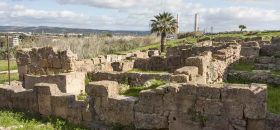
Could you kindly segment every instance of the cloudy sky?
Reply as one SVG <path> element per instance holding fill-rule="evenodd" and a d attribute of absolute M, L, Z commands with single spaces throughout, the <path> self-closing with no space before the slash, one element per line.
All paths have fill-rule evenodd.
<path fill-rule="evenodd" d="M 198 12 L 200 21 L 199 25 L 201 29 L 208 28 L 209 31 L 211 26 L 213 26 L 215 31 L 227 31 L 238 30 L 238 24 L 244 24 L 251 30 L 273 30 L 280 29 L 280 9 L 278 4 L 279 0 L 0 0 L 0 25 L 3 26 L 13 25 L 20 26 L 53 26 L 64 27 L 85 28 L 98 29 L 121 30 L 149 30 L 149 21 L 156 14 L 163 11 L 171 12 L 174 16 L 178 14 L 180 17 L 180 26 L 182 31 L 192 31 L 194 22 L 194 14 Z"/>

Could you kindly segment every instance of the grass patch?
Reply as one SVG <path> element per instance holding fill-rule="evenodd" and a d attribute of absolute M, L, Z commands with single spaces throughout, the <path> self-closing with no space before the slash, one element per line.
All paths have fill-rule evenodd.
<path fill-rule="evenodd" d="M 0 71 L 7 71 L 8 69 L 8 61 L 6 60 L 0 60 Z M 10 63 L 10 70 L 16 70 L 17 68 L 17 64 L 15 60 L 11 60 Z"/>
<path fill-rule="evenodd" d="M 137 69 L 133 69 L 127 72 L 134 73 L 145 73 L 152 74 L 157 73 L 155 74 L 162 73 L 169 73 L 166 71 L 157 71 L 145 70 Z"/>
<path fill-rule="evenodd" d="M 280 71 L 278 70 L 274 70 L 270 72 L 273 73 L 271 74 L 278 76 L 280 76 Z"/>
<path fill-rule="evenodd" d="M 276 114 L 280 114 L 280 86 L 275 86 L 269 85 L 268 92 L 268 111 Z"/>
<path fill-rule="evenodd" d="M 8 74 L 0 74 L 0 84 L 2 84 L 6 82 L 8 82 Z M 19 76 L 18 73 L 12 73 L 11 76 L 11 81 L 19 80 Z"/>
<path fill-rule="evenodd" d="M 233 69 L 239 71 L 245 71 L 250 72 L 254 70 L 254 65 L 250 63 L 246 63 L 240 62 L 241 63 L 237 63 L 233 65 Z"/>
<path fill-rule="evenodd" d="M 88 95 L 86 93 L 82 92 L 77 96 L 77 99 L 81 101 L 85 101 L 87 99 Z"/>
<path fill-rule="evenodd" d="M 125 91 L 124 91 L 119 94 L 127 96 L 139 97 L 139 93 L 144 90 L 153 89 L 155 89 L 165 84 L 166 84 L 166 82 L 161 80 L 151 80 L 147 82 L 148 85 L 149 83 L 149 85 L 138 87 L 131 87 Z"/>
<path fill-rule="evenodd" d="M 87 130 L 83 128 L 76 125 L 74 125 L 68 122 L 58 118 L 45 117 L 41 117 L 37 115 L 29 113 L 20 112 L 16 111 L 2 110 L 0 110 L 0 126 L 6 128 L 14 127 L 11 129 L 22 130 Z"/>

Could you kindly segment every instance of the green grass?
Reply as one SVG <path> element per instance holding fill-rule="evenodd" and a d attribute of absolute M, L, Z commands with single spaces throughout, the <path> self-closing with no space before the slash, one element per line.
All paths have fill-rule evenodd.
<path fill-rule="evenodd" d="M 166 84 L 166 82 L 161 80 L 150 80 L 149 83 L 150 81 L 150 85 L 146 87 L 143 86 L 139 87 L 131 87 L 127 90 L 124 91 L 119 94 L 127 96 L 139 97 L 139 93 L 144 90 L 153 89 L 155 89 L 165 84 Z"/>
<path fill-rule="evenodd" d="M 273 73 L 271 74 L 278 76 L 280 76 L 280 71 L 278 70 L 274 70 L 270 72 Z"/>
<path fill-rule="evenodd" d="M 85 101 L 87 99 L 88 95 L 86 93 L 82 92 L 77 96 L 77 99 L 81 101 Z"/>
<path fill-rule="evenodd" d="M 141 73 L 154 74 L 167 73 L 169 72 L 165 71 L 157 71 L 145 70 L 137 69 L 133 69 L 127 72 L 132 73 Z"/>
<path fill-rule="evenodd" d="M 7 71 L 8 69 L 8 61 L 6 60 L 0 60 L 0 71 Z M 12 70 L 16 70 L 17 68 L 17 64 L 15 60 L 11 60 L 10 65 L 10 69 Z"/>
<path fill-rule="evenodd" d="M 3 84 L 4 82 L 8 82 L 8 74 L 0 74 L 0 84 Z M 11 81 L 18 80 L 19 80 L 19 76 L 18 73 L 12 73 L 11 76 Z"/>
<path fill-rule="evenodd" d="M 245 71 L 250 72 L 254 70 L 254 65 L 253 64 L 240 62 L 240 63 L 235 64 L 233 65 L 233 69 L 239 71 Z"/>
<path fill-rule="evenodd" d="M 270 85 L 268 89 L 268 111 L 276 114 L 280 114 L 280 86 L 274 87 L 276 86 L 272 86 Z"/>
<path fill-rule="evenodd" d="M 57 118 L 45 117 L 45 118 L 38 115 L 16 111 L 2 110 L 0 110 L 0 127 L 9 128 L 14 127 L 13 130 L 87 130 L 83 128 L 76 125 L 71 124 L 64 120 Z"/>

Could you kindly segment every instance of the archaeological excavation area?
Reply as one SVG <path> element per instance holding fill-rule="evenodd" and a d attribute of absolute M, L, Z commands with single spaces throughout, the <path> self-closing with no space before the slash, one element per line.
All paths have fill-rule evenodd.
<path fill-rule="evenodd" d="M 270 41 L 265 41 L 260 36 L 245 40 L 222 38 L 191 44 L 182 45 L 168 48 L 166 54 L 162 54 L 157 50 L 138 51 L 119 55 L 107 55 L 89 59 L 80 59 L 69 50 L 57 50 L 51 47 L 35 48 L 18 50 L 16 57 L 20 81 L 15 81 L 10 85 L 4 84 L 0 86 L 0 109 L 17 109 L 40 114 L 42 116 L 52 116 L 62 118 L 72 123 L 81 125 L 89 129 L 111 130 L 116 125 L 128 130 L 138 129 L 143 130 L 280 130 L 280 116 L 269 112 L 267 108 L 268 85 L 280 85 L 280 78 L 277 74 L 280 69 L 280 37 L 275 37 Z M 250 65 L 251 69 L 247 70 L 237 69 L 241 65 Z M 243 81 L 243 85 L 236 81 Z"/>

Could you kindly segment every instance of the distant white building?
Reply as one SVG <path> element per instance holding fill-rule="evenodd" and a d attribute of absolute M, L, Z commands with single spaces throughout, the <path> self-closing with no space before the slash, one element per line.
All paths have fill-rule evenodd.
<path fill-rule="evenodd" d="M 19 45 L 20 41 L 19 36 L 15 35 L 11 37 L 9 37 L 9 47 L 14 47 Z"/>

